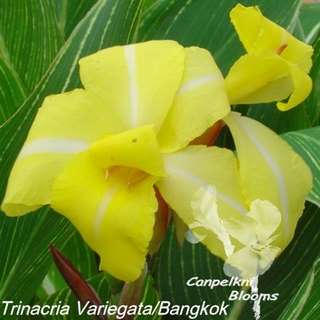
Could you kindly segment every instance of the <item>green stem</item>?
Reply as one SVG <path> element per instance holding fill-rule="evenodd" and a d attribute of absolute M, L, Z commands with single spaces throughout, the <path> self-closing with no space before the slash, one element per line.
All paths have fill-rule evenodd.
<path fill-rule="evenodd" d="M 247 301 L 241 300 L 236 300 L 233 305 L 233 307 L 227 319 L 228 320 L 237 320 L 239 319 L 242 312 L 245 306 Z M 242 287 L 242 291 L 243 289 L 246 293 L 249 289 L 249 287 Z"/>

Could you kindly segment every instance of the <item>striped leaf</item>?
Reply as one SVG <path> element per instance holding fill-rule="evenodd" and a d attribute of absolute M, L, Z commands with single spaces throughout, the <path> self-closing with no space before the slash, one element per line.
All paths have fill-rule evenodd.
<path fill-rule="evenodd" d="M 57 18 L 59 27 L 63 36 L 65 40 L 68 38 L 75 27 L 87 13 L 98 0 L 59 0 L 54 2 L 56 9 Z"/>
<path fill-rule="evenodd" d="M 0 95 L 0 123 L 4 122 L 8 117 L 14 113 L 41 78 L 50 65 L 62 43 L 62 37 L 59 31 L 52 4 L 55 0 L 45 0 L 41 1 L 33 0 L 26 1 L 20 0 L 13 1 L 9 0 L 2 0 L 0 3 L 0 82 L 1 86 Z"/>
<path fill-rule="evenodd" d="M 78 66 L 79 58 L 100 49 L 111 45 L 127 43 L 130 39 L 135 27 L 136 18 L 140 7 L 140 0 L 100 0 L 80 23 L 69 38 L 50 67 L 46 75 L 14 116 L 0 128 L 0 170 L 1 182 L 0 189 L 1 197 L 4 193 L 7 178 L 14 161 L 22 145 L 33 119 L 45 96 L 51 94 L 69 90 L 79 85 Z M 8 299 L 29 301 L 47 272 L 51 262 L 47 248 L 52 241 L 61 249 L 73 234 L 73 229 L 65 219 L 50 212 L 44 208 L 31 215 L 15 219 L 1 215 L 1 225 L 2 229 L 0 253 L 1 259 L 1 266 L 0 299 Z"/>
<path fill-rule="evenodd" d="M 151 305 L 156 308 L 157 304 L 159 301 L 159 296 L 154 286 L 154 282 L 153 278 L 149 275 L 148 275 L 145 280 L 145 281 L 142 298 L 141 299 L 141 303 L 144 305 Z M 152 315 L 139 315 L 135 317 L 135 320 L 157 320 L 162 318 L 156 314 Z"/>
<path fill-rule="evenodd" d="M 20 106 L 26 97 L 26 90 L 20 81 L 19 77 L 12 70 L 0 56 L 0 82 L 1 86 L 0 95 L 0 124 L 10 117 L 15 110 Z"/>
<path fill-rule="evenodd" d="M 313 320 L 317 319 L 320 311 L 320 259 L 318 258 L 313 265 L 313 266 L 307 275 L 304 281 L 299 288 L 297 292 L 280 316 L 278 320 Z"/>
<path fill-rule="evenodd" d="M 74 230 L 66 220 L 57 215 L 45 208 L 39 212 L 30 214 L 28 216 L 17 218 L 9 218 L 1 213 L 0 218 L 0 238 L 1 242 L 0 251 L 0 300 L 10 299 L 17 301 L 30 301 L 46 273 L 51 263 L 48 251 L 48 244 L 53 243 L 60 248 L 74 235 Z"/>
<path fill-rule="evenodd" d="M 301 155 L 309 166 L 312 171 L 314 180 L 313 181 L 313 188 L 309 196 L 309 200 L 320 207 L 320 126 L 304 130 L 292 132 L 287 133 L 283 135 L 284 139 Z"/>
<path fill-rule="evenodd" d="M 299 25 L 297 26 L 301 31 L 304 39 L 309 43 L 313 43 L 314 41 L 320 33 L 320 23 L 319 19 L 320 11 L 320 4 L 319 2 L 317 3 L 304 3 L 301 8 L 301 13 L 299 19 Z"/>
<path fill-rule="evenodd" d="M 1 55 L 10 68 L 12 69 L 19 78 L 24 87 L 29 91 L 36 85 L 47 69 L 55 56 L 62 43 L 62 38 L 57 25 L 53 6 L 54 0 L 30 0 L 26 1 L 22 0 L 2 0 L 0 3 L 0 15 Z"/>

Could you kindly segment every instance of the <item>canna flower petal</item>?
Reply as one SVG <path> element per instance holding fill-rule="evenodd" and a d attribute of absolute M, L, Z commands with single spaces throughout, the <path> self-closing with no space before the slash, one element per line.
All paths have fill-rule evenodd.
<path fill-rule="evenodd" d="M 33 124 L 26 141 L 15 163 L 10 176 L 5 197 L 2 204 L 2 209 L 9 215 L 14 216 L 24 214 L 50 203 L 52 185 L 54 180 L 65 165 L 72 159 L 74 155 L 86 149 L 94 141 L 108 132 L 113 133 L 122 129 L 121 125 L 116 123 L 110 116 L 109 112 L 103 103 L 95 96 L 82 89 L 77 89 L 70 92 L 46 97 L 42 106 L 39 110 Z M 96 110 L 92 113 L 92 105 Z"/>
<path fill-rule="evenodd" d="M 262 56 L 248 54 L 241 57 L 231 68 L 226 79 L 226 87 L 231 104 L 242 104 L 263 103 L 282 100 L 288 98 L 291 93 L 288 103 L 278 102 L 277 106 L 280 110 L 285 111 L 290 109 L 304 101 L 311 91 L 312 87 L 312 81 L 310 77 L 295 65 L 289 64 L 283 59 L 276 55 Z"/>
<path fill-rule="evenodd" d="M 164 155 L 164 163 L 166 176 L 160 179 L 156 184 L 165 200 L 189 228 L 193 228 L 193 223 L 201 218 L 195 211 L 191 205 L 191 201 L 198 192 L 204 187 L 213 186 L 216 190 L 219 214 L 221 219 L 231 218 L 238 219 L 247 212 L 241 192 L 239 177 L 237 170 L 236 160 L 232 152 L 226 149 L 214 147 L 194 146 L 190 146 L 178 152 Z M 202 241 L 209 249 L 213 253 L 223 258 L 226 257 L 223 245 L 214 232 L 208 231 L 205 227 L 200 231 L 198 227 L 196 232 L 202 235 Z"/>
<path fill-rule="evenodd" d="M 133 281 L 139 276 L 144 266 L 145 258 L 153 232 L 154 214 L 157 209 L 157 202 L 153 188 L 156 178 L 148 176 L 132 184 L 127 183 L 132 174 L 132 169 L 124 168 L 115 168 L 109 172 L 108 179 L 105 179 L 104 171 L 97 167 L 89 152 L 83 152 L 73 158 L 55 181 L 52 198 L 52 207 L 59 212 L 63 213 L 78 229 L 86 242 L 98 253 L 101 259 L 100 268 L 107 271 L 117 278 L 127 281 Z"/>
<path fill-rule="evenodd" d="M 122 124 L 127 129 L 150 124 L 154 125 L 156 131 L 158 131 L 170 108 L 180 84 L 183 75 L 185 59 L 185 49 L 176 42 L 167 40 L 153 41 L 124 46 L 118 46 L 99 51 L 96 53 L 80 60 L 80 75 L 82 83 L 86 89 L 101 98 L 113 119 Z"/>
<path fill-rule="evenodd" d="M 163 163 L 157 139 L 152 125 L 148 125 L 119 133 L 120 134 L 110 135 L 94 143 L 90 148 L 91 154 L 97 166 L 103 169 L 114 166 L 118 166 L 134 168 L 155 176 L 163 176 L 164 172 Z"/>
<path fill-rule="evenodd" d="M 305 198 L 311 189 L 312 183 L 312 176 L 309 168 L 296 152 L 283 140 L 278 135 L 268 128 L 254 120 L 240 115 L 236 113 L 232 113 L 224 119 L 231 131 L 236 147 L 240 173 L 242 189 L 247 205 L 257 199 L 261 199 L 269 201 L 279 209 L 282 215 L 282 219 L 279 232 L 279 236 L 274 243 L 284 249 L 292 238 L 294 233 L 297 222 L 303 211 Z"/>
<path fill-rule="evenodd" d="M 207 50 L 196 47 L 185 48 L 185 69 L 180 87 L 173 104 L 163 124 L 159 133 L 159 140 L 162 150 L 166 152 L 172 152 L 180 149 L 188 145 L 190 141 L 199 136 L 207 129 L 230 112 L 230 108 L 224 85 L 224 80 L 220 71 L 211 55 Z"/>
<path fill-rule="evenodd" d="M 291 109 L 300 103 L 309 95 L 313 83 L 307 74 L 310 70 L 312 63 L 312 55 L 313 51 L 312 47 L 300 41 L 294 37 L 284 29 L 263 16 L 258 7 L 245 7 L 239 4 L 230 11 L 231 20 L 248 54 L 241 57 L 231 68 L 226 78 L 226 86 L 231 104 L 262 103 L 274 101 L 279 101 L 288 98 L 291 93 L 292 95 L 287 103 L 277 103 L 278 108 L 283 111 Z"/>
<path fill-rule="evenodd" d="M 279 57 L 274 55 L 262 56 L 246 54 L 239 58 L 235 64 L 231 68 L 226 79 L 226 87 L 228 92 L 228 96 L 231 104 L 247 104 L 254 103 L 271 102 L 275 100 L 282 100 L 288 97 L 292 89 L 292 85 L 290 80 L 287 75 L 288 73 L 288 66 L 286 62 Z M 278 90 L 280 86 L 282 90 Z M 252 81 L 253 78 L 257 81 Z"/>
<path fill-rule="evenodd" d="M 284 111 L 288 110 L 294 107 L 302 102 L 307 98 L 310 93 L 312 89 L 312 80 L 309 76 L 296 66 L 294 65 L 290 65 L 290 73 L 292 81 L 293 91 L 287 103 L 281 102 L 277 102 L 277 106 L 279 110 Z"/>

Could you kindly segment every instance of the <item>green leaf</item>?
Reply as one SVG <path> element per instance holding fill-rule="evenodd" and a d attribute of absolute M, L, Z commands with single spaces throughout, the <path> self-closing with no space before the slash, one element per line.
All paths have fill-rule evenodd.
<path fill-rule="evenodd" d="M 36 85 L 47 69 L 55 56 L 62 43 L 62 38 L 57 25 L 53 8 L 54 0 L 30 0 L 26 1 L 22 0 L 2 0 L 0 3 L 0 32 L 1 44 L 0 49 L 1 55 L 7 64 L 19 77 L 21 83 L 29 91 Z"/>
<path fill-rule="evenodd" d="M 153 278 L 149 275 L 147 275 L 145 281 L 144 285 L 142 298 L 140 303 L 144 305 L 152 305 L 153 307 L 157 307 L 156 306 L 159 301 L 159 296 L 154 286 L 154 282 Z M 135 320 L 145 320 L 143 319 L 150 320 L 154 320 L 161 319 L 161 316 L 160 316 L 156 314 L 154 315 L 139 315 L 135 317 Z"/>
<path fill-rule="evenodd" d="M 283 137 L 295 150 L 295 151 L 301 155 L 309 166 L 312 171 L 313 175 L 313 188 L 308 198 L 309 200 L 320 207 L 320 150 L 320 126 L 308 129 L 299 131 L 291 132 L 284 134 Z"/>
<path fill-rule="evenodd" d="M 1 242 L 0 251 L 0 300 L 29 301 L 40 284 L 48 269 L 51 263 L 51 259 L 48 252 L 48 245 L 52 243 L 59 247 L 63 247 L 66 242 L 73 236 L 74 230 L 70 224 L 63 218 L 45 208 L 39 212 L 33 213 L 23 217 L 15 218 L 9 218 L 1 213 L 0 218 L 0 238 Z"/>
<path fill-rule="evenodd" d="M 216 287 L 212 289 L 205 287 L 187 286 L 186 282 L 193 277 L 201 279 L 228 279 L 223 272 L 223 262 L 209 253 L 207 249 L 200 244 L 194 245 L 185 242 L 181 249 L 177 244 L 174 235 L 171 231 L 161 249 L 159 268 L 157 274 L 157 282 L 159 287 L 161 298 L 181 305 L 186 304 L 201 304 L 203 300 L 210 304 L 220 304 L 224 301 L 231 304 L 229 311 L 230 319 L 248 320 L 253 319 L 252 303 L 245 301 L 239 301 L 232 305 L 228 298 L 231 290 L 239 290 L 239 287 Z M 320 245 L 320 234 L 318 230 L 320 222 L 320 209 L 309 203 L 299 223 L 295 237 L 288 247 L 274 263 L 272 267 L 264 275 L 259 277 L 259 293 L 279 293 L 279 299 L 275 302 L 269 301 L 261 302 L 261 320 L 273 320 L 278 318 L 294 297 L 319 255 Z M 200 317 L 196 319 L 208 319 L 205 317 Z"/>
<path fill-rule="evenodd" d="M 2 60 L 0 56 L 0 81 L 1 85 L 0 96 L 0 124 L 7 120 L 17 108 L 21 105 L 24 100 L 26 96 L 26 90 L 15 73 L 10 69 L 3 59 Z"/>
<path fill-rule="evenodd" d="M 2 123 L 14 113 L 41 78 L 52 61 L 62 43 L 62 38 L 59 32 L 55 17 L 55 13 L 52 9 L 52 4 L 53 0 L 45 0 L 40 2 L 36 0 L 25 1 L 21 0 L 12 1 L 10 0 L 4 0 L 0 2 L 0 81 L 1 85 L 0 96 L 0 123 Z"/>
<path fill-rule="evenodd" d="M 98 0 L 61 0 L 59 1 L 55 1 L 56 10 L 59 27 L 65 39 L 66 40 L 70 35 L 73 30 L 76 26 L 97 1 Z"/>
<path fill-rule="evenodd" d="M 176 40 L 186 46 L 199 46 L 208 49 L 213 55 L 221 69 L 226 72 L 233 63 L 243 52 L 240 42 L 236 35 L 229 18 L 229 12 L 239 1 L 235 0 L 204 0 L 200 1 L 194 0 L 157 0 L 144 15 L 140 29 L 139 36 L 139 40 L 156 39 L 171 39 Z M 260 0 L 252 1 L 241 1 L 242 5 L 258 5 L 266 16 L 285 27 L 293 28 L 299 8 L 300 0 Z"/>
<path fill-rule="evenodd" d="M 320 311 L 320 307 L 319 303 L 320 293 L 319 289 L 320 287 L 320 259 L 318 258 L 304 280 L 299 289 L 295 295 L 280 316 L 279 320 L 294 320 L 296 319 L 307 320 L 317 319 Z"/>
<path fill-rule="evenodd" d="M 320 22 L 319 18 L 320 14 L 320 4 L 318 3 L 304 3 L 301 8 L 301 11 L 299 16 L 299 20 L 300 24 L 304 37 L 305 41 L 309 43 L 312 43 L 320 32 Z"/>
<path fill-rule="evenodd" d="M 127 43 L 134 32 L 136 19 L 140 8 L 140 0 L 100 0 L 80 23 L 69 38 L 50 67 L 46 75 L 40 82 L 36 89 L 29 97 L 14 116 L 9 119 L 0 129 L 0 174 L 1 178 L 0 191 L 2 197 L 5 191 L 6 181 L 14 161 L 24 141 L 33 119 L 45 96 L 74 88 L 79 85 L 78 64 L 79 58 L 102 48 L 113 45 Z M 36 213 L 16 219 L 1 216 L 1 228 L 2 228 L 0 253 L 3 263 L 0 275 L 3 281 L 0 287 L 0 299 L 6 299 L 13 298 L 17 300 L 29 301 L 50 267 L 50 261 L 47 246 L 57 238 L 56 245 L 61 249 L 73 233 L 67 220 L 51 213 L 47 213 L 47 209 L 43 208 Z"/>
<path fill-rule="evenodd" d="M 313 87 L 312 91 L 310 95 L 307 99 L 301 106 L 306 109 L 310 118 L 312 126 L 319 124 L 320 116 L 320 35 L 314 45 L 313 66 L 311 70 L 310 75 L 313 81 Z"/>

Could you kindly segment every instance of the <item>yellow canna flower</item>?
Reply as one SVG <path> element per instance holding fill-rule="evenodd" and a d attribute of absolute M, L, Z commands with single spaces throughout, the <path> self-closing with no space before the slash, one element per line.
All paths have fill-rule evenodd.
<path fill-rule="evenodd" d="M 191 141 L 200 135 L 214 123 L 229 114 L 230 108 L 224 88 L 224 80 L 209 51 L 196 47 L 184 48 L 174 41 L 153 41 L 143 43 L 106 49 L 80 60 L 80 76 L 84 88 L 47 97 L 39 110 L 28 136 L 12 170 L 2 208 L 10 216 L 19 216 L 48 204 L 65 216 L 75 225 L 85 240 L 100 256 L 102 269 L 125 281 L 133 281 L 140 275 L 152 236 L 156 211 L 158 206 L 153 186 L 167 176 L 167 157 L 186 147 Z"/>
<path fill-rule="evenodd" d="M 312 82 L 308 74 L 312 64 L 312 55 L 313 51 L 312 47 L 300 41 L 294 37 L 287 31 L 263 16 L 258 7 L 248 7 L 238 4 L 232 9 L 230 14 L 231 20 L 247 53 L 238 59 L 231 68 L 226 78 L 226 86 L 229 98 L 231 104 L 245 104 L 264 103 L 283 100 L 289 98 L 287 102 L 278 102 L 277 107 L 283 111 L 288 110 L 296 106 L 306 99 L 310 92 L 312 87 Z"/>
<path fill-rule="evenodd" d="M 157 185 L 163 197 L 192 231 L 195 238 L 205 244 L 211 252 L 227 261 L 229 265 L 243 266 L 241 274 L 246 275 L 258 270 L 257 265 L 266 267 L 275 257 L 275 251 L 278 255 L 290 242 L 294 234 L 297 223 L 303 211 L 305 199 L 312 186 L 312 176 L 310 170 L 301 157 L 295 153 L 291 147 L 273 131 L 256 121 L 233 112 L 223 119 L 231 131 L 236 147 L 236 155 L 231 151 L 224 148 L 199 146 L 191 146 L 172 154 L 165 154 L 164 161 L 166 176 L 159 180 Z M 266 247 L 265 251 L 259 254 L 265 261 L 257 260 L 256 255 L 251 259 L 252 265 L 246 267 L 245 251 L 239 254 L 239 250 L 251 245 L 253 237 L 257 237 Z M 244 226 L 238 233 L 229 231 L 233 222 L 240 226 Z M 278 234 L 270 243 L 272 233 Z M 251 234 L 251 238 L 242 241 L 241 236 L 245 238 Z M 270 221 L 264 219 L 268 214 Z M 252 219 L 256 220 L 257 224 L 252 223 Z M 279 212 L 281 219 L 276 216 Z M 191 199 L 189 203 L 185 199 Z M 251 233 L 246 232 L 251 229 Z"/>

